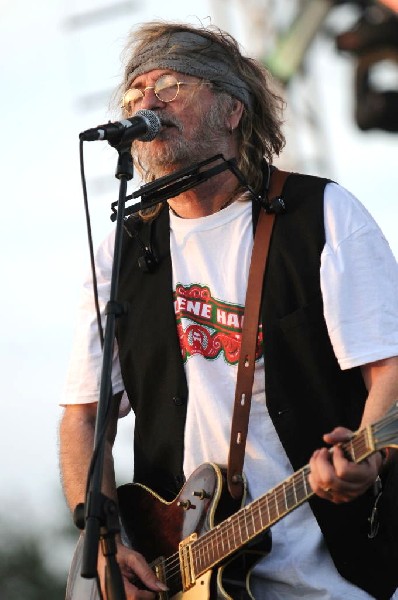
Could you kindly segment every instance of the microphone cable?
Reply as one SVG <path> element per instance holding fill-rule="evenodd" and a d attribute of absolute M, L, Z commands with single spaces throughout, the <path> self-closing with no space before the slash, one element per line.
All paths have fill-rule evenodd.
<path fill-rule="evenodd" d="M 104 332 L 102 324 L 101 315 L 99 304 L 98 285 L 96 272 L 93 240 L 90 213 L 88 200 L 87 187 L 84 164 L 83 140 L 79 140 L 79 156 L 81 181 L 83 196 L 83 200 L 90 259 L 90 265 L 92 277 L 93 291 L 98 333 L 101 346 L 103 350 L 104 342 Z M 107 411 L 102 430 L 99 432 L 98 441 L 93 451 L 87 475 L 86 486 L 86 499 L 88 496 L 91 479 L 101 446 L 109 423 L 111 412 L 110 408 L 111 404 L 108 401 Z"/>

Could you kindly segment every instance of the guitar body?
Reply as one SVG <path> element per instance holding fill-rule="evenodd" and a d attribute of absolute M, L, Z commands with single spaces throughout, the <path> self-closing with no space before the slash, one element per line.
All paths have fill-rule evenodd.
<path fill-rule="evenodd" d="M 175 500 L 169 503 L 164 500 L 147 488 L 138 484 L 128 484 L 118 488 L 119 506 L 123 528 L 131 546 L 145 556 L 148 562 L 152 564 L 162 580 L 162 566 L 160 557 L 169 557 L 178 552 L 180 542 L 195 534 L 199 538 L 233 514 L 242 506 L 242 502 L 234 501 L 227 490 L 224 470 L 216 465 L 206 462 L 198 468 L 188 480 Z M 209 570 L 197 579 L 193 587 L 183 592 L 180 568 L 175 569 L 175 574 L 167 577 L 168 593 L 159 597 L 175 600 L 200 600 L 220 598 L 229 598 L 242 600 L 252 598 L 249 587 L 250 572 L 257 561 L 269 552 L 270 546 L 261 535 L 255 546 L 251 545 L 216 567 Z"/>
<path fill-rule="evenodd" d="M 197 578 L 193 586 L 184 590 L 179 554 L 180 543 L 193 537 L 199 538 L 210 531 L 219 523 L 227 519 L 241 507 L 242 503 L 232 499 L 226 488 L 226 481 L 223 469 L 211 463 L 205 463 L 195 471 L 172 502 L 167 502 L 148 488 L 139 484 L 125 484 L 118 489 L 119 506 L 124 543 L 141 553 L 151 565 L 159 578 L 167 584 L 169 592 L 159 594 L 159 600 L 212 600 L 217 598 L 239 600 L 248 600 L 254 597 L 250 592 L 250 574 L 256 562 L 268 552 L 271 546 L 269 534 L 262 534 L 253 542 L 226 559 L 223 563 L 215 565 Z M 82 579 L 79 572 L 83 543 L 81 538 L 78 544 L 69 574 L 66 600 L 99 600 L 95 581 Z M 139 582 L 133 582 L 140 587 Z"/>

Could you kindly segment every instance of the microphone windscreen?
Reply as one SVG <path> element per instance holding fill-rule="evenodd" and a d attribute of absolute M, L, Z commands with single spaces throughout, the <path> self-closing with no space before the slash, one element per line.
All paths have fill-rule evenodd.
<path fill-rule="evenodd" d="M 134 115 L 137 117 L 142 117 L 146 122 L 148 127 L 146 132 L 139 137 L 138 139 L 142 141 L 151 141 L 156 137 L 160 130 L 161 126 L 161 122 L 157 114 L 153 111 L 146 109 L 141 109 Z"/>

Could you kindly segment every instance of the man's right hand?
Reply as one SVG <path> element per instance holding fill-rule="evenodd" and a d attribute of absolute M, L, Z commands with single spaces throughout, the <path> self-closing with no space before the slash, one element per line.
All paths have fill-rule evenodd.
<path fill-rule="evenodd" d="M 124 584 L 126 596 L 126 600 L 147 600 L 155 598 L 157 593 L 163 591 L 167 591 L 167 586 L 160 581 L 150 567 L 143 556 L 137 552 L 128 548 L 118 541 L 116 558 L 120 568 Z M 100 549 L 98 563 L 98 572 L 100 580 L 101 588 L 104 600 L 107 599 L 105 588 L 105 571 L 106 561 Z M 148 590 L 142 590 L 137 587 L 131 582 L 136 576 Z"/>

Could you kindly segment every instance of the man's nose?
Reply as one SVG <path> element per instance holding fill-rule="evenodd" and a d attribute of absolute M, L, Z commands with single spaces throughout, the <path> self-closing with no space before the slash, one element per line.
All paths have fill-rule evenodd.
<path fill-rule="evenodd" d="M 154 92 L 153 88 L 147 88 L 144 92 L 144 96 L 140 103 L 140 109 L 146 109 L 150 110 L 154 108 L 159 108 L 163 107 L 165 103 L 160 100 L 159 99 Z"/>

